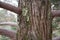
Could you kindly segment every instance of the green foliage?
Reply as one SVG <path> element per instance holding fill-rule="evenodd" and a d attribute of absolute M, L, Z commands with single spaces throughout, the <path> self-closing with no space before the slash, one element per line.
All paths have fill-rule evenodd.
<path fill-rule="evenodd" d="M 12 27 L 12 30 L 16 30 L 16 27 Z"/>
<path fill-rule="evenodd" d="M 54 4 L 60 1 L 60 0 L 49 0 Z"/>
<path fill-rule="evenodd" d="M 60 22 L 60 17 L 57 17 L 56 20 L 56 22 Z"/>
<path fill-rule="evenodd" d="M 52 26 L 53 30 L 54 28 L 53 33 L 52 37 L 53 35 L 53 37 L 58 36 L 60 35 L 60 28 L 59 24 L 60 20 L 60 17 L 57 17 L 57 19 L 56 17 L 54 21 L 53 19 Z"/>
<path fill-rule="evenodd" d="M 0 11 L 0 22 L 8 22 L 6 21 L 11 22 L 16 22 L 16 20 L 15 16 L 11 14 L 11 16 L 8 16 L 7 10 L 3 10 L 5 9 L 1 10 Z M 9 40 L 11 39 L 7 37 L 2 35 L 1 37 L 0 35 L 0 40 Z M 7 27 L 9 28 L 10 31 L 10 29 L 9 25 L 7 26 L 4 26 L 6 25 L 2 26 L 4 25 L 0 25 L 1 28 L 6 28 L 7 30 Z M 16 30 L 16 27 L 12 27 L 11 30 Z M 7 16 L 6 17 L 6 15 L 7 15 Z"/>
<path fill-rule="evenodd" d="M 57 28 L 58 26 L 57 22 L 55 20 L 54 22 L 53 20 L 52 25 L 53 28 Z"/>
<path fill-rule="evenodd" d="M 50 0 L 52 4 L 56 5 L 54 6 L 54 10 L 55 9 L 59 10 L 60 8 L 60 0 Z"/>
<path fill-rule="evenodd" d="M 0 40 L 10 40 L 10 38 L 3 36 L 1 36 Z"/>

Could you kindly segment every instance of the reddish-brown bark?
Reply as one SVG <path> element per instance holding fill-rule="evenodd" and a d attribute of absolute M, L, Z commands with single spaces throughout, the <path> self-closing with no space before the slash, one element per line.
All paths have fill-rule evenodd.
<path fill-rule="evenodd" d="M 16 7 L 6 3 L 4 3 L 0 1 L 0 7 L 6 9 L 14 12 L 18 14 L 22 13 L 21 12 L 20 8 Z M 0 29 L 0 35 L 3 35 L 7 36 L 11 38 L 15 38 L 16 34 L 14 32 L 3 29 Z M 60 17 L 60 10 L 53 10 L 51 11 L 52 13 L 52 17 Z"/>
<path fill-rule="evenodd" d="M 0 7 L 6 9 L 14 12 L 18 14 L 21 14 L 21 12 L 20 8 L 16 7 L 6 3 L 0 1 Z M 60 10 L 52 10 L 51 13 L 52 11 L 52 16 L 55 17 L 60 17 Z"/>
<path fill-rule="evenodd" d="M 4 29 L 0 29 L 0 35 L 2 35 L 12 38 L 12 39 L 16 37 L 16 33 L 15 32 Z"/>
<path fill-rule="evenodd" d="M 0 1 L 0 7 L 6 9 L 14 12 L 18 14 L 22 13 L 21 12 L 20 8 L 16 7 L 6 3 L 4 3 Z M 53 15 L 51 16 L 56 17 L 60 17 L 60 10 L 53 10 L 51 11 Z"/>
<path fill-rule="evenodd" d="M 52 13 L 52 17 L 60 17 L 60 10 L 53 10 L 51 11 Z"/>
<path fill-rule="evenodd" d="M 0 7 L 8 10 L 12 11 L 16 13 L 21 13 L 21 12 L 20 8 L 16 7 L 6 3 L 0 1 Z"/>
<path fill-rule="evenodd" d="M 20 0 L 19 4 L 20 2 L 19 7 L 21 8 L 26 7 L 28 11 L 27 14 L 28 16 L 29 14 L 29 20 L 27 21 L 25 16 L 21 15 L 18 16 L 19 28 L 17 38 L 17 40 L 51 40 L 51 19 L 50 21 L 51 18 L 49 14 L 51 13 L 49 13 L 50 11 L 50 4 L 48 0 L 43 0 L 45 1 L 41 0 Z M 44 2 L 44 7 L 42 3 Z M 24 5 L 24 3 L 25 3 L 25 4 Z M 22 13 L 23 13 L 23 12 L 22 11 Z"/>

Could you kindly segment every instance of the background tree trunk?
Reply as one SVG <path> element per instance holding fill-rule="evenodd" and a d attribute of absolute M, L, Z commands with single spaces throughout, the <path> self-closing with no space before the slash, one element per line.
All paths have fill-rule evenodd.
<path fill-rule="evenodd" d="M 52 17 L 50 11 L 51 10 L 50 5 L 50 1 L 48 0 L 19 0 L 19 7 L 22 8 L 22 14 L 20 15 L 18 15 L 19 29 L 18 27 L 17 36 L 17 40 L 52 40 L 52 25 L 51 27 L 52 23 L 52 19 L 51 21 Z"/>

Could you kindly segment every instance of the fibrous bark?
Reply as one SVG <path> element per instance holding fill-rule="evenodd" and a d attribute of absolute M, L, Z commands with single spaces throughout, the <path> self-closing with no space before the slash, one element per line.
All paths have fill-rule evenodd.
<path fill-rule="evenodd" d="M 19 22 L 19 30 L 17 31 L 17 40 L 52 40 L 52 26 L 51 26 L 51 22 L 53 21 L 51 20 L 52 19 L 51 13 L 50 13 L 51 11 L 50 11 L 50 3 L 49 0 L 21 0 L 19 1 L 19 6 L 22 9 L 22 14 L 21 15 L 18 15 L 18 22 Z M 24 15 L 24 14 L 26 14 Z M 26 12 L 26 13 L 25 13 Z M 28 18 L 27 18 L 28 17 Z"/>
<path fill-rule="evenodd" d="M 0 7 L 7 9 L 7 10 L 13 11 L 13 12 L 20 14 L 20 8 L 26 7 L 26 8 L 29 8 L 27 9 L 29 11 L 28 13 L 31 13 L 27 15 L 29 17 L 30 20 L 28 22 L 26 22 L 26 19 L 25 20 L 26 16 L 23 16 L 23 15 L 19 15 L 19 19 L 21 23 L 19 25 L 20 26 L 19 32 L 18 32 L 19 34 L 18 35 L 20 35 L 20 36 L 18 36 L 18 40 L 25 40 L 26 39 L 28 40 L 29 39 L 29 40 L 39 40 L 40 39 L 40 37 L 42 37 L 42 40 L 46 39 L 46 40 L 49 38 L 46 35 L 49 35 L 48 33 L 45 33 L 46 31 L 48 32 L 47 30 L 50 28 L 47 28 L 47 25 L 49 27 L 48 25 L 50 24 L 48 22 L 50 22 L 50 20 L 47 19 L 50 19 L 48 15 L 50 14 L 48 13 L 48 9 L 45 9 L 46 6 L 47 6 L 47 8 L 49 7 L 47 5 L 48 4 L 48 2 L 47 3 L 45 3 L 46 1 L 39 1 L 38 0 L 36 1 L 36 0 L 32 1 L 32 0 L 29 0 L 27 1 L 27 0 L 24 0 L 24 1 L 23 0 L 20 0 L 20 1 L 22 4 L 20 4 L 20 8 L 17 7 L 14 7 L 14 6 L 5 3 L 6 3 L 0 2 Z M 55 17 L 55 16 L 60 16 L 60 10 L 58 10 L 58 11 L 56 10 L 56 11 L 52 11 L 53 17 Z M 46 29 L 44 29 L 45 30 L 45 32 L 42 31 L 40 31 L 43 30 L 44 26 L 46 27 Z M 22 3 L 25 2 L 25 4 Z M 46 5 L 43 5 L 45 3 Z M 26 24 L 28 24 L 27 26 Z M 29 24 L 30 26 L 28 26 Z M 26 27 L 25 29 L 24 27 Z M 23 37 L 22 35 L 24 35 Z M 46 38 L 44 36 L 46 36 Z M 20 33 L 22 33 L 20 34 Z M 21 35 L 21 34 L 23 34 Z M 27 37 L 25 38 L 25 37 Z M 28 38 L 28 37 L 30 37 Z M 22 5 L 23 4 L 23 5 Z M 43 11 L 43 12 L 42 12 Z M 47 14 L 48 13 L 48 14 Z M 46 14 L 47 14 L 47 15 Z M 29 15 L 29 16 L 28 15 Z M 41 16 L 42 15 L 42 16 Z M 20 19 L 21 18 L 21 19 Z M 28 28 L 29 27 L 29 28 Z M 43 27 L 43 28 L 42 28 Z M 23 31 L 24 30 L 24 31 Z M 20 32 L 20 33 L 19 32 Z M 38 32 L 38 33 L 37 33 Z M 41 32 L 41 33 L 40 32 Z M 42 33 L 43 32 L 43 33 Z M 44 34 L 45 33 L 45 34 Z M 42 34 L 42 35 L 41 35 Z M 27 36 L 26 36 L 27 35 Z M 41 35 L 41 36 L 40 35 Z M 43 35 L 43 36 L 42 36 Z M 39 36 L 40 36 L 40 37 Z M 46 38 L 47 38 L 47 39 Z"/>

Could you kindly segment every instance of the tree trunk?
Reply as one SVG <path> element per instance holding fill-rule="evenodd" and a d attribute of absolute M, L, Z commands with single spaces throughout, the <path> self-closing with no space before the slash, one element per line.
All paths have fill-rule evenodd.
<path fill-rule="evenodd" d="M 17 40 L 52 40 L 52 25 L 51 27 L 52 23 L 52 17 L 50 11 L 51 7 L 50 9 L 50 1 L 48 0 L 19 0 L 19 6 L 22 10 L 22 14 L 20 15 L 18 15 L 19 29 L 18 27 L 17 36 Z"/>

